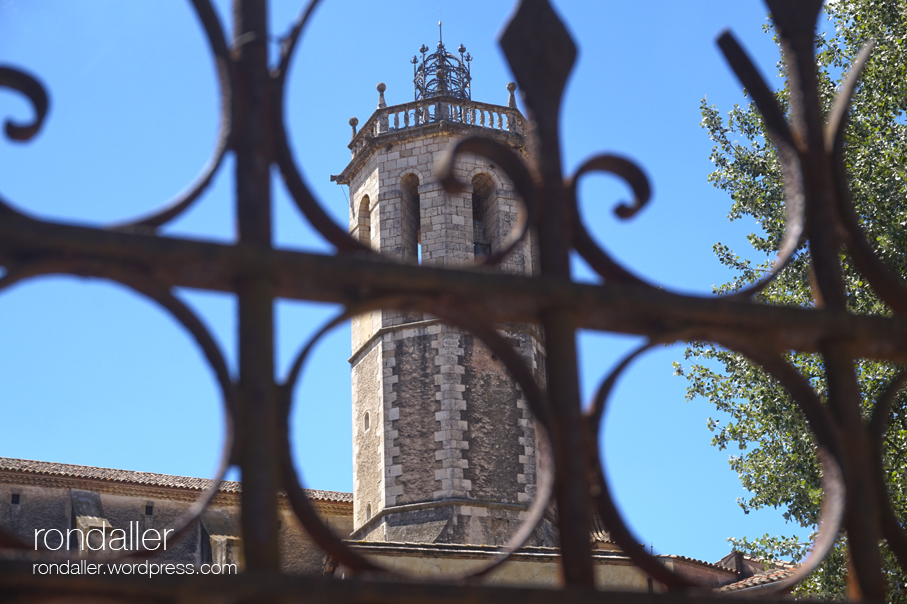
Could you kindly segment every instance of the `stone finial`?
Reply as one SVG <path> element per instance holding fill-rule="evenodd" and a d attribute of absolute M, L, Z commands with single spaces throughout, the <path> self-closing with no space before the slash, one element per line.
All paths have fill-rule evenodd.
<path fill-rule="evenodd" d="M 351 139 L 355 137 L 357 132 L 357 126 L 359 122 L 358 118 L 354 117 L 351 117 L 349 121 L 350 126 L 351 124 L 352 130 L 352 135 Z"/>
<path fill-rule="evenodd" d="M 509 82 L 506 87 L 509 93 L 508 106 L 510 108 L 517 108 L 515 97 L 515 91 L 517 87 L 514 82 Z"/>
<path fill-rule="evenodd" d="M 387 112 L 381 112 L 378 114 L 377 127 L 377 133 L 385 133 L 389 131 L 389 121 Z M 386 108 L 386 103 L 384 93 L 386 89 L 386 85 L 382 82 L 376 86 L 376 89 L 379 93 L 378 110 L 380 111 Z"/>

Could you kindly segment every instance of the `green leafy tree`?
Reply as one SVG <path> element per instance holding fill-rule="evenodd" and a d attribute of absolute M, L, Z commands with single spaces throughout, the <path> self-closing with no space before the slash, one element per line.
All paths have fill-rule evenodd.
<path fill-rule="evenodd" d="M 817 37 L 817 62 L 826 110 L 844 76 L 865 42 L 873 38 L 877 43 L 854 98 L 847 136 L 847 163 L 853 200 L 867 237 L 877 253 L 896 273 L 907 276 L 907 27 L 907 0 L 840 0 L 825 6 L 833 30 Z M 688 398 L 705 397 L 730 418 L 726 421 L 708 420 L 715 447 L 737 451 L 728 461 L 752 496 L 738 501 L 745 512 L 768 506 L 782 508 L 787 521 L 809 528 L 816 525 L 822 493 L 813 440 L 804 417 L 783 388 L 740 355 L 701 342 L 687 349 L 685 365 L 676 364 L 676 371 L 688 378 Z M 716 167 L 709 177 L 714 186 L 731 194 L 730 220 L 753 217 L 763 232 L 748 236 L 755 251 L 766 254 L 766 262 L 752 262 L 720 243 L 714 247 L 721 263 L 736 271 L 732 281 L 714 289 L 717 294 L 730 293 L 758 279 L 770 268 L 770 258 L 781 243 L 785 217 L 781 177 L 775 149 L 767 139 L 764 125 L 754 105 L 736 106 L 724 118 L 716 107 L 702 102 L 702 125 L 714 143 L 711 159 Z M 907 397 L 902 393 L 895 403 L 884 445 L 884 459 L 892 501 L 900 519 L 907 517 Z M 804 245 L 790 265 L 756 299 L 765 304 L 811 306 L 808 251 Z M 841 599 L 845 591 L 846 558 L 843 539 L 834 553 L 798 590 L 798 594 Z M 801 559 L 809 548 L 795 538 L 766 536 L 755 539 L 731 539 L 736 549 L 767 559 Z M 850 311 L 862 314 L 890 314 L 848 258 L 842 256 Z M 865 361 L 858 368 L 865 415 L 898 370 L 887 364 Z M 788 358 L 822 395 L 826 390 L 821 357 L 798 353 Z M 891 601 L 905 602 L 905 575 L 886 551 Z M 776 92 L 782 107 L 787 107 L 788 89 Z"/>

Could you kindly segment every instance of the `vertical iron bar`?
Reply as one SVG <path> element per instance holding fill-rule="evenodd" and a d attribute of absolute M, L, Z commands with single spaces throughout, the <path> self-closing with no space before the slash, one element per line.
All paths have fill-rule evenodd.
<path fill-rule="evenodd" d="M 874 449 L 871 443 L 869 431 L 862 417 L 861 406 L 862 399 L 853 359 L 837 346 L 828 345 L 823 352 L 826 366 L 829 405 L 841 429 L 840 463 L 844 472 L 846 488 L 846 513 L 844 522 L 848 539 L 849 573 L 848 580 L 850 595 L 855 600 L 884 600 L 886 590 L 879 544 L 881 537 L 881 521 L 879 492 L 874 471 Z"/>
<path fill-rule="evenodd" d="M 555 497 L 558 510 L 558 521 L 564 581 L 568 584 L 594 585 L 590 540 L 591 528 L 587 459 L 588 444 L 584 443 L 578 377 L 574 318 L 569 312 L 554 309 L 540 313 L 540 322 L 544 331 L 546 343 L 547 387 L 550 410 L 552 446 L 556 471 Z M 539 224 L 540 273 L 570 281 L 569 250 L 570 246 L 568 205 L 565 201 L 557 125 L 556 120 L 539 120 L 539 150 L 536 161 L 544 183 L 540 203 L 543 214 Z"/>
<path fill-rule="evenodd" d="M 273 285 L 266 275 L 245 275 L 237 281 L 239 325 L 239 362 L 238 459 L 242 474 L 241 521 L 246 568 L 251 571 L 275 571 L 279 569 L 279 549 L 277 535 L 277 495 L 280 484 L 279 428 L 277 390 L 274 379 Z M 271 247 L 270 166 L 272 158 L 272 145 L 267 38 L 267 13 L 265 0 L 235 0 L 233 10 L 235 37 L 233 55 L 236 88 L 237 122 L 234 129 L 238 235 L 240 245 Z"/>
<path fill-rule="evenodd" d="M 791 90 L 790 111 L 793 130 L 798 135 L 806 201 L 805 210 L 809 236 L 809 252 L 815 277 L 814 296 L 825 307 L 843 310 L 846 306 L 846 293 L 839 259 L 842 243 L 835 201 L 835 181 L 832 175 L 832 159 L 825 146 L 825 117 L 822 112 L 815 63 L 813 30 L 810 26 L 802 32 L 789 33 L 784 39 L 784 53 L 788 68 L 788 77 Z"/>
<path fill-rule="evenodd" d="M 555 497 L 558 510 L 558 522 L 564 581 L 568 584 L 594 585 L 590 540 L 591 524 L 589 501 L 588 471 L 586 464 L 588 445 L 585 441 L 586 431 L 582 429 L 575 335 L 575 322 L 570 312 L 554 310 L 542 313 L 540 319 L 546 337 L 547 369 L 547 383 L 552 433 L 552 442 L 556 471 Z"/>
<path fill-rule="evenodd" d="M 538 229 L 540 274 L 553 281 L 571 282 L 569 253 L 572 247 L 572 207 L 565 191 L 560 150 L 559 119 L 563 90 L 576 59 L 577 49 L 568 32 L 547 0 L 522 0 L 500 38 L 500 44 L 522 91 L 531 126 L 526 131 L 527 145 L 540 187 L 538 202 L 540 210 Z M 546 374 L 552 449 L 556 474 L 555 493 L 561 551 L 561 569 L 565 583 L 569 585 L 594 586 L 590 539 L 591 532 L 589 447 L 583 424 L 580 402 L 575 333 L 576 317 L 567 310 L 549 307 L 538 313 L 546 344 Z"/>
<path fill-rule="evenodd" d="M 798 144 L 804 182 L 806 219 L 813 280 L 813 292 L 818 306 L 840 311 L 846 311 L 847 298 L 840 258 L 842 249 L 841 222 L 837 212 L 836 193 L 832 153 L 826 147 L 825 127 L 826 117 L 822 109 L 815 59 L 815 24 L 822 2 L 818 0 L 796 3 L 771 0 L 769 4 L 780 33 L 789 78 L 791 123 Z M 826 342 L 823 351 L 827 380 L 829 405 L 841 430 L 840 462 L 843 469 L 846 487 L 846 510 L 845 523 L 850 561 L 849 585 L 853 599 L 880 600 L 886 596 L 879 549 L 880 521 L 876 491 L 872 478 L 874 465 L 868 430 L 862 416 L 860 390 L 852 357 L 838 343 Z"/>

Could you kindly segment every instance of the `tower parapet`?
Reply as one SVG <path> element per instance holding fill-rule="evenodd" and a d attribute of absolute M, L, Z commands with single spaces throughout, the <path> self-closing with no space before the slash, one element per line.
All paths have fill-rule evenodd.
<path fill-rule="evenodd" d="M 534 423 L 523 394 L 498 360 L 474 335 L 441 323 L 437 318 L 409 311 L 379 310 L 352 319 L 352 366 L 354 461 L 354 539 L 388 541 L 502 544 L 517 530 L 535 493 L 538 455 Z M 435 161 L 458 139 L 481 132 L 523 154 L 523 118 L 516 106 L 512 83 L 507 106 L 476 102 L 470 98 L 468 62 L 465 54 L 459 66 L 466 71 L 452 79 L 444 60 L 426 58 L 416 71 L 417 101 L 388 106 L 380 83 L 378 108 L 359 130 L 353 118 L 352 161 L 333 181 L 350 186 L 350 234 L 379 252 L 406 262 L 439 265 L 469 265 L 506 247 L 522 206 L 510 181 L 498 167 L 480 156 L 460 155 L 454 170 L 467 189 L 458 193 L 445 192 L 435 176 Z M 544 384 L 544 344 L 535 326 L 506 325 L 499 328 L 532 367 L 540 384 Z M 532 275 L 537 265 L 531 231 L 505 258 L 497 270 Z M 554 529 L 545 521 L 531 544 L 555 545 Z M 429 83 L 422 75 L 433 69 L 441 84 Z"/>
<path fill-rule="evenodd" d="M 353 158 L 370 147 L 386 139 L 391 140 L 416 134 L 419 129 L 446 128 L 463 135 L 480 132 L 485 135 L 502 135 L 521 146 L 523 141 L 523 115 L 514 107 L 497 105 L 449 96 L 436 96 L 431 98 L 380 108 L 357 130 L 355 126 L 349 147 Z"/>

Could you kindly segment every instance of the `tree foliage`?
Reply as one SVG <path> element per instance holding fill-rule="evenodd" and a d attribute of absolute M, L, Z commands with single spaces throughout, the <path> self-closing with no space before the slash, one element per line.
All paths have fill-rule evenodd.
<path fill-rule="evenodd" d="M 878 256 L 901 275 L 907 276 L 907 31 L 907 0 L 840 0 L 825 6 L 831 26 L 816 38 L 822 97 L 827 109 L 850 65 L 865 42 L 874 38 L 876 46 L 854 98 L 846 142 L 847 163 L 853 200 L 863 227 Z M 784 389 L 741 355 L 699 342 L 686 350 L 686 364 L 675 367 L 688 381 L 687 398 L 705 397 L 730 419 L 709 421 L 715 447 L 736 449 L 729 462 L 751 495 L 739 502 L 745 512 L 769 506 L 783 508 L 785 519 L 804 527 L 815 527 L 822 494 L 814 444 L 805 419 Z M 783 235 L 785 211 L 778 160 L 755 105 L 735 105 L 725 117 L 704 100 L 702 104 L 702 125 L 714 143 L 711 159 L 715 167 L 708 180 L 731 196 L 730 220 L 752 217 L 762 230 L 747 237 L 757 253 L 765 253 L 766 262 L 752 262 L 719 242 L 714 248 L 720 262 L 736 272 L 731 281 L 714 289 L 718 295 L 731 292 L 758 279 L 768 268 Z M 884 459 L 892 502 L 900 518 L 907 516 L 907 397 L 902 393 L 894 406 L 884 445 Z M 793 262 L 756 298 L 765 304 L 811 306 L 808 277 L 809 252 L 803 245 Z M 826 598 L 843 598 L 845 567 L 844 542 L 798 592 Z M 890 313 L 846 256 L 842 255 L 850 312 L 883 315 Z M 802 559 L 808 548 L 793 537 L 767 537 L 731 540 L 736 548 L 769 560 L 780 557 Z M 857 369 L 866 413 L 896 372 L 896 367 L 866 360 Z M 824 397 L 826 377 L 820 356 L 792 353 L 789 359 Z M 905 576 L 886 554 L 892 601 L 904 601 Z M 776 92 L 783 109 L 787 107 L 788 89 Z"/>

